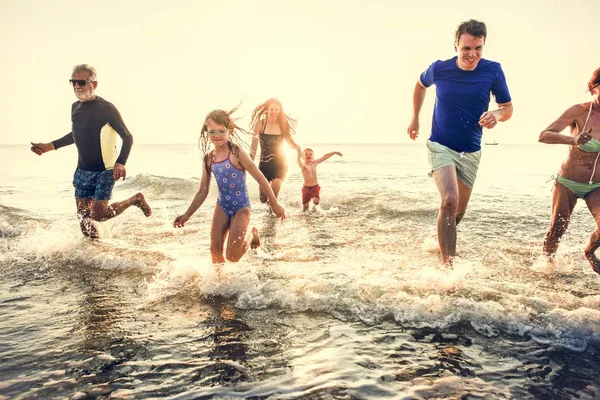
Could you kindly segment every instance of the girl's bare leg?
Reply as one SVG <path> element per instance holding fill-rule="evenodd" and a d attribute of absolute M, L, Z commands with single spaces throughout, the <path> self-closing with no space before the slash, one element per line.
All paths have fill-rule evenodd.
<path fill-rule="evenodd" d="M 225 258 L 223 255 L 224 242 L 230 227 L 230 219 L 218 204 L 217 204 L 214 211 L 211 227 L 211 239 L 210 250 L 213 264 L 225 262 Z"/>
<path fill-rule="evenodd" d="M 231 219 L 229 230 L 229 236 L 227 242 L 226 254 L 225 257 L 228 261 L 235 262 L 239 261 L 246 252 L 249 246 L 247 235 L 247 232 L 250 220 L 250 215 L 251 213 L 249 208 L 245 208 L 238 211 Z"/>

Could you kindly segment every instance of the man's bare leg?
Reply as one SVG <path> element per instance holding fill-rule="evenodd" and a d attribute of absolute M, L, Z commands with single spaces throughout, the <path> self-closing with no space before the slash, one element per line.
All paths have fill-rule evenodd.
<path fill-rule="evenodd" d="M 96 221 L 104 221 L 110 219 L 119 215 L 128 208 L 132 206 L 136 206 L 141 209 L 146 217 L 150 216 L 152 212 L 142 193 L 137 193 L 137 194 L 121 202 L 115 202 L 109 205 L 108 204 L 108 200 L 98 200 L 94 201 L 92 217 Z"/>
<path fill-rule="evenodd" d="M 80 228 L 84 236 L 94 239 L 99 238 L 99 234 L 97 229 L 92 218 L 92 212 L 93 200 L 84 198 L 76 198 L 77 214 L 80 221 Z"/>
<path fill-rule="evenodd" d="M 458 178 L 459 203 L 457 211 L 456 220 L 456 225 L 458 225 L 463 218 L 466 212 L 467 207 L 472 193 L 472 188 L 468 187 L 464 182 L 459 179 Z"/>
<path fill-rule="evenodd" d="M 443 265 L 451 266 L 456 252 L 456 243 L 457 239 L 456 226 L 456 217 L 459 204 L 459 189 L 455 166 L 445 166 L 433 172 L 433 177 L 439 192 L 441 201 L 437 222 L 437 229 L 438 241 Z"/>

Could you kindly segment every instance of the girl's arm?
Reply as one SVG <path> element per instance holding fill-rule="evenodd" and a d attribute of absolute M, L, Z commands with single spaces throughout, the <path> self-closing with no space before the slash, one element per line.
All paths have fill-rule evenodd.
<path fill-rule="evenodd" d="M 268 197 L 270 206 L 276 216 L 281 218 L 282 220 L 285 219 L 285 213 L 283 209 L 279 204 L 270 185 L 262 173 L 246 153 L 240 148 L 237 155 L 237 158 L 240 164 L 257 182 L 262 190 Z"/>
<path fill-rule="evenodd" d="M 185 213 L 175 218 L 173 225 L 178 228 L 183 227 L 189 219 L 198 209 L 203 203 L 208 195 L 210 183 L 210 176 L 206 168 L 204 166 L 201 180 L 199 189 L 195 195 L 190 205 Z M 203 164 L 206 166 L 206 160 Z"/>
<path fill-rule="evenodd" d="M 320 158 L 314 161 L 314 163 L 318 164 L 328 159 L 334 155 L 343 156 L 342 153 L 338 152 L 331 152 L 326 154 Z"/>
<path fill-rule="evenodd" d="M 587 111 L 582 105 L 575 105 L 566 110 L 558 119 L 553 122 L 550 126 L 540 133 L 539 142 L 550 144 L 559 144 L 576 145 L 584 143 L 588 141 L 589 137 L 586 132 L 581 132 L 576 136 L 560 134 L 564 129 L 570 126 L 575 127 L 577 118 Z"/>

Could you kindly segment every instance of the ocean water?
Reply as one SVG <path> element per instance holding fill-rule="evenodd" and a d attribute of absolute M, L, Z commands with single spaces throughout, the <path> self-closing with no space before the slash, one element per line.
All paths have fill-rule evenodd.
<path fill-rule="evenodd" d="M 211 399 L 528 399 L 591 399 L 600 397 L 600 278 L 589 266 L 582 252 L 596 224 L 582 201 L 577 206 L 553 267 L 541 258 L 541 246 L 549 222 L 552 179 L 566 153 L 566 146 L 511 144 L 484 146 L 480 172 L 465 219 L 458 227 L 457 261 L 453 271 L 440 270 L 435 227 L 439 198 L 429 172 L 425 146 L 422 140 L 414 144 L 376 145 L 311 145 L 317 157 L 330 150 L 344 153 L 319 165 L 322 204 L 315 212 L 301 212 L 301 175 L 293 162 L 280 196 L 288 218 L 282 222 L 273 218 L 258 200 L 258 185 L 250 178 L 252 222 L 261 231 L 262 247 L 249 251 L 240 263 L 215 267 L 210 263 L 209 230 L 216 197 L 214 183 L 207 200 L 183 229 L 173 229 L 172 220 L 185 210 L 199 185 L 201 158 L 195 145 L 135 145 L 127 165 L 128 178 L 115 186 L 114 201 L 142 191 L 154 210 L 148 219 L 135 207 L 101 225 L 102 240 L 84 240 L 78 228 L 71 180 L 77 157 L 73 146 L 38 157 L 26 145 L 0 147 L 0 399 Z"/>

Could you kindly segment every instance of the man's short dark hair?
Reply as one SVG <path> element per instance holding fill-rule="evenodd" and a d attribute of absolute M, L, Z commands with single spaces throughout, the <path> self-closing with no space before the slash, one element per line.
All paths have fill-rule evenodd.
<path fill-rule="evenodd" d="M 485 23 L 476 20 L 470 19 L 470 20 L 462 22 L 458 27 L 455 34 L 455 43 L 458 44 L 461 35 L 465 33 L 471 34 L 475 37 L 480 38 L 478 37 L 483 37 L 484 43 L 487 35 L 487 29 Z"/>

